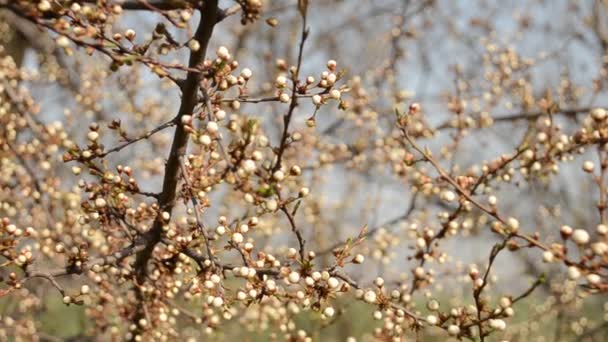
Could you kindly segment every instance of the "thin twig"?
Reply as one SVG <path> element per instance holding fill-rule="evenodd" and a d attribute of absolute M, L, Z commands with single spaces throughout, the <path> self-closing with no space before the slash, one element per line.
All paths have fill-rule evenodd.
<path fill-rule="evenodd" d="M 189 194 L 190 199 L 192 203 L 194 213 L 197 224 L 197 226 L 203 237 L 206 249 L 207 255 L 209 259 L 215 267 L 214 257 L 210 247 L 210 244 L 206 229 L 200 217 L 198 201 L 195 196 L 192 187 L 191 183 L 189 179 L 189 174 L 186 167 L 182 156 L 180 159 L 180 164 L 182 176 L 186 184 L 186 187 Z"/>
<path fill-rule="evenodd" d="M 287 141 L 289 134 L 289 126 L 294 111 L 298 104 L 298 98 L 297 94 L 299 81 L 299 75 L 302 61 L 304 45 L 309 33 L 307 26 L 307 9 L 303 8 L 301 11 L 302 24 L 300 41 L 299 46 L 297 62 L 295 70 L 293 74 L 292 81 L 293 85 L 292 89 L 291 100 L 287 114 L 284 115 L 283 120 L 283 130 L 277 154 L 277 159 L 275 164 L 272 169 L 273 173 L 281 167 L 282 159 L 285 150 L 287 146 Z"/>
<path fill-rule="evenodd" d="M 127 139 L 127 141 L 121 144 L 109 149 L 102 153 L 97 155 L 93 156 L 89 159 L 102 158 L 112 153 L 117 152 L 129 146 L 130 145 L 142 140 L 150 138 L 153 135 L 165 129 L 176 125 L 176 119 L 171 119 L 173 120 L 168 121 L 153 129 L 135 138 L 131 139 Z"/>
<path fill-rule="evenodd" d="M 299 253 L 301 262 L 305 262 L 305 241 L 303 237 L 301 232 L 296 225 L 295 221 L 293 216 L 286 207 L 285 205 L 281 205 L 280 209 L 286 216 L 287 217 L 291 227 L 292 232 L 296 235 L 298 241 L 299 247 Z"/>
<path fill-rule="evenodd" d="M 407 219 L 413 212 L 415 208 L 418 193 L 415 193 L 413 196 L 407 209 L 404 213 L 387 221 L 382 223 L 375 227 L 370 229 L 364 234 L 361 237 L 365 238 L 372 237 L 382 229 L 388 226 L 392 226 Z M 333 252 L 336 249 L 346 245 L 348 241 L 342 241 L 337 243 L 336 243 L 330 247 L 316 253 L 318 256 Z"/>

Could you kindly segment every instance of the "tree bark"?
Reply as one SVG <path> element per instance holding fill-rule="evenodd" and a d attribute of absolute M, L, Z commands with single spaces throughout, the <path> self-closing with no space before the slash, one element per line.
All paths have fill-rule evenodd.
<path fill-rule="evenodd" d="M 162 217 L 162 212 L 171 213 L 175 204 L 180 168 L 180 158 L 185 154 L 188 144 L 188 135 L 183 125 L 179 124 L 183 115 L 191 115 L 197 102 L 197 95 L 199 88 L 201 73 L 195 72 L 189 72 L 182 88 L 182 101 L 176 119 L 177 123 L 169 156 L 166 164 L 162 191 L 158 197 L 159 212 L 151 228 L 145 235 L 146 243 L 145 248 L 137 254 L 134 266 L 136 277 L 137 285 L 142 286 L 146 279 L 148 263 L 152 256 L 155 246 L 161 241 L 164 223 Z M 205 2 L 200 21 L 194 37 L 200 44 L 200 50 L 191 52 L 189 62 L 189 68 L 195 68 L 204 61 L 208 45 L 215 25 L 221 12 L 218 6 L 218 0 L 211 0 Z M 136 286 L 136 292 L 141 305 L 134 319 L 134 324 L 138 324 L 139 320 L 144 317 L 141 306 L 146 298 Z"/>

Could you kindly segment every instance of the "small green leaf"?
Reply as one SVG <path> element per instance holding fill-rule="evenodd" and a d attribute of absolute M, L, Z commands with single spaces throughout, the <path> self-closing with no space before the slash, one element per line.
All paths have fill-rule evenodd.
<path fill-rule="evenodd" d="M 274 189 L 270 187 L 261 187 L 257 189 L 256 192 L 259 196 L 266 198 L 271 197 L 273 194 L 274 196 Z"/>

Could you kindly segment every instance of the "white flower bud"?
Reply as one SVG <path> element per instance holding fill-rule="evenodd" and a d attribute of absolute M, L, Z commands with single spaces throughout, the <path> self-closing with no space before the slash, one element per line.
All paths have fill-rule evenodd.
<path fill-rule="evenodd" d="M 87 139 L 93 142 L 97 141 L 99 137 L 99 133 L 96 131 L 89 131 L 89 133 L 87 135 Z"/>
<path fill-rule="evenodd" d="M 192 122 L 192 116 L 190 115 L 183 115 L 180 120 L 181 120 L 182 125 L 190 125 Z"/>
<path fill-rule="evenodd" d="M 598 243 L 593 243 L 591 247 L 593 252 L 597 255 L 600 256 L 605 254 L 608 250 L 608 246 L 606 243 L 602 242 L 596 242 Z"/>
<path fill-rule="evenodd" d="M 369 303 L 375 303 L 376 301 L 377 296 L 375 292 L 371 290 L 369 290 L 365 292 L 364 296 L 364 300 Z"/>
<path fill-rule="evenodd" d="M 441 193 L 441 199 L 447 202 L 453 202 L 456 198 L 456 194 L 453 192 L 449 190 L 446 190 Z"/>
<path fill-rule="evenodd" d="M 252 73 L 251 69 L 247 68 L 245 68 L 241 71 L 240 75 L 246 80 L 250 79 L 252 77 Z"/>
<path fill-rule="evenodd" d="M 593 118 L 594 119 L 599 121 L 603 120 L 607 117 L 607 113 L 605 109 L 601 108 L 596 108 L 590 111 L 592 112 L 590 113 Z"/>
<path fill-rule="evenodd" d="M 426 322 L 431 325 L 436 325 L 438 322 L 438 318 L 434 315 L 428 315 L 426 318 Z"/>
<path fill-rule="evenodd" d="M 326 79 L 329 86 L 333 85 L 336 82 L 337 78 L 337 76 L 333 73 L 329 73 L 331 74 L 328 74 Z"/>
<path fill-rule="evenodd" d="M 569 279 L 574 280 L 578 279 L 579 278 L 581 274 L 578 268 L 574 266 L 570 266 L 567 271 Z"/>
<path fill-rule="evenodd" d="M 95 201 L 95 206 L 98 208 L 102 208 L 106 207 L 107 203 L 106 203 L 105 199 L 101 198 L 96 198 Z"/>
<path fill-rule="evenodd" d="M 206 146 L 209 146 L 211 144 L 212 140 L 210 136 L 205 134 L 201 135 L 198 139 L 200 143 Z"/>
<path fill-rule="evenodd" d="M 491 196 L 488 197 L 488 203 L 493 206 L 495 206 L 497 204 L 497 200 L 496 196 L 491 195 Z"/>
<path fill-rule="evenodd" d="M 274 180 L 278 181 L 282 181 L 283 180 L 285 176 L 283 172 L 281 170 L 277 170 L 277 171 L 273 173 L 273 176 Z"/>
<path fill-rule="evenodd" d="M 374 280 L 374 284 L 378 287 L 382 287 L 384 284 L 384 279 L 380 277 L 378 277 Z"/>
<path fill-rule="evenodd" d="M 586 277 L 587 281 L 591 284 L 596 285 L 600 283 L 601 282 L 601 278 L 599 275 L 595 274 L 591 273 L 593 274 L 588 274 Z"/>
<path fill-rule="evenodd" d="M 233 242 L 238 244 L 243 242 L 244 238 L 242 234 L 237 232 L 233 234 L 231 239 L 232 239 Z"/>
<path fill-rule="evenodd" d="M 266 201 L 266 206 L 268 210 L 273 211 L 277 210 L 278 206 L 278 204 L 276 200 L 272 199 Z"/>
<path fill-rule="evenodd" d="M 298 283 L 300 279 L 300 275 L 298 272 L 294 271 L 293 271 L 289 274 L 288 279 L 290 283 L 294 284 Z"/>
<path fill-rule="evenodd" d="M 70 45 L 70 41 L 67 37 L 63 36 L 61 36 L 56 39 L 56 42 L 59 47 L 65 48 L 69 46 Z"/>
<path fill-rule="evenodd" d="M 43 12 L 49 11 L 51 9 L 51 5 L 48 0 L 43 0 L 39 2 L 37 7 L 38 7 L 39 10 Z"/>
<path fill-rule="evenodd" d="M 281 75 L 276 78 L 275 82 L 278 87 L 281 88 L 285 87 L 287 83 L 287 80 L 285 76 Z"/>
<path fill-rule="evenodd" d="M 499 319 L 490 319 L 489 322 L 490 326 L 494 329 L 498 330 L 502 330 L 501 331 L 506 329 L 506 324 L 503 320 Z"/>
<path fill-rule="evenodd" d="M 453 325 L 448 326 L 448 334 L 451 336 L 456 336 L 460 333 L 460 329 L 459 326 L 455 325 L 451 324 Z"/>
<path fill-rule="evenodd" d="M 217 123 L 218 122 L 213 121 L 209 121 L 206 126 L 207 131 L 214 133 L 218 131 L 219 127 Z"/>
<path fill-rule="evenodd" d="M 425 272 L 424 268 L 420 267 L 416 267 L 415 272 L 414 270 L 414 275 L 419 279 L 423 278 L 425 276 Z"/>
<path fill-rule="evenodd" d="M 226 112 L 223 110 L 219 110 L 214 114 L 217 119 L 219 120 L 223 120 L 226 116 Z"/>
<path fill-rule="evenodd" d="M 136 35 L 135 31 L 131 29 L 127 29 L 125 32 L 125 36 L 128 40 L 132 40 L 134 39 Z"/>
<path fill-rule="evenodd" d="M 312 102 L 317 106 L 321 105 L 322 103 L 322 96 L 318 95 L 314 95 L 312 98 Z"/>
<path fill-rule="evenodd" d="M 219 58 L 225 60 L 229 60 L 231 56 L 230 55 L 229 51 L 225 46 L 221 46 L 217 49 L 216 53 Z"/>
<path fill-rule="evenodd" d="M 308 197 L 309 191 L 310 193 L 309 188 L 306 187 L 302 187 L 299 192 L 299 196 L 302 197 L 306 197 L 307 195 Z"/>
<path fill-rule="evenodd" d="M 266 288 L 271 292 L 276 290 L 276 282 L 272 279 L 270 279 L 266 281 Z"/>
<path fill-rule="evenodd" d="M 510 232 L 513 233 L 517 232 L 519 229 L 519 221 L 516 219 L 512 217 L 507 218 L 507 222 Z"/>
<path fill-rule="evenodd" d="M 588 232 L 582 229 L 577 229 L 573 231 L 572 237 L 573 241 L 577 244 L 582 245 L 588 243 L 590 238 Z"/>
<path fill-rule="evenodd" d="M 339 280 L 333 277 L 330 277 L 327 281 L 328 286 L 333 289 L 338 287 L 340 284 Z"/>
<path fill-rule="evenodd" d="M 216 297 L 214 298 L 212 303 L 214 307 L 221 307 L 223 304 L 223 299 L 220 297 Z"/>
<path fill-rule="evenodd" d="M 190 50 L 194 51 L 198 51 L 200 48 L 200 44 L 197 39 L 192 39 L 188 42 L 188 46 Z"/>
<path fill-rule="evenodd" d="M 427 304 L 427 308 L 432 311 L 437 311 L 439 309 L 440 305 L 438 301 L 434 299 L 431 299 Z"/>
<path fill-rule="evenodd" d="M 243 161 L 243 169 L 248 173 L 253 173 L 256 169 L 256 165 L 254 161 L 250 159 L 247 159 Z"/>
<path fill-rule="evenodd" d="M 542 255 L 543 261 L 547 263 L 550 263 L 554 261 L 554 254 L 550 251 L 544 251 Z"/>

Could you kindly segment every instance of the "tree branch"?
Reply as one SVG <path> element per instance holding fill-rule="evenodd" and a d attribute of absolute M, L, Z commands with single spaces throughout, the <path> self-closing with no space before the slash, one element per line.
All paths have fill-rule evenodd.
<path fill-rule="evenodd" d="M 162 237 L 162 228 L 165 223 L 162 217 L 163 212 L 171 213 L 175 204 L 180 165 L 180 159 L 186 152 L 189 136 L 183 125 L 177 125 L 168 159 L 166 164 L 162 190 L 158 200 L 159 212 L 151 229 L 145 234 L 146 244 L 144 249 L 137 254 L 134 266 L 136 273 L 136 292 L 140 306 L 133 321 L 136 325 L 143 316 L 143 295 L 137 287 L 144 283 L 147 273 L 147 266 L 155 247 Z M 200 49 L 191 52 L 189 60 L 189 68 L 197 68 L 204 60 L 209 42 L 220 11 L 218 7 L 218 0 L 206 1 L 201 13 L 201 19 L 195 34 L 193 38 L 200 42 Z M 182 101 L 177 115 L 178 121 L 184 115 L 190 115 L 196 106 L 201 74 L 196 72 L 189 72 L 182 88 Z M 137 330 L 133 335 L 137 334 Z"/>
<path fill-rule="evenodd" d="M 282 157 L 287 145 L 287 140 L 289 136 L 289 132 L 288 131 L 290 122 L 294 111 L 298 104 L 298 98 L 297 94 L 298 88 L 298 79 L 302 60 L 304 44 L 308 36 L 307 21 L 306 8 L 301 10 L 302 22 L 301 36 L 299 46 L 297 64 L 292 78 L 293 86 L 290 105 L 287 114 L 284 115 L 283 120 L 284 125 L 280 143 L 277 155 L 277 160 L 272 170 L 273 173 L 281 167 Z"/>

